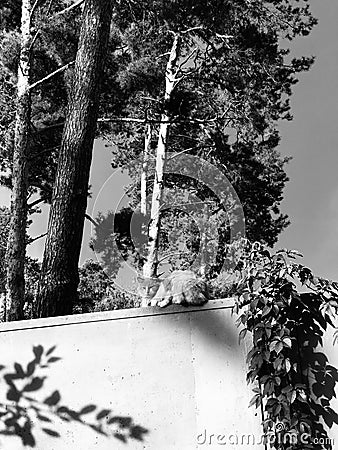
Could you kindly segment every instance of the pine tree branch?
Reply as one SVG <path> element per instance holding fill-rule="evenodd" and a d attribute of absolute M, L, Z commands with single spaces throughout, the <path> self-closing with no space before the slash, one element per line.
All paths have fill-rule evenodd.
<path fill-rule="evenodd" d="M 29 90 L 31 90 L 35 88 L 37 86 L 48 80 L 59 73 L 63 72 L 64 71 L 73 64 L 74 64 L 75 61 L 72 61 L 59 68 L 45 77 L 32 84 L 29 86 Z"/>
<path fill-rule="evenodd" d="M 113 118 L 99 118 L 98 121 L 100 123 L 110 123 L 108 122 L 117 123 L 123 122 L 128 123 L 151 124 L 166 124 L 164 123 L 173 124 L 188 123 L 195 124 L 199 124 L 212 123 L 225 118 L 226 117 L 216 117 L 208 119 L 195 119 L 191 118 L 181 119 L 170 119 L 166 120 L 156 119 L 149 119 L 145 118 L 143 119 L 139 118 L 127 117 L 117 117 Z"/>
<path fill-rule="evenodd" d="M 35 237 L 36 238 L 31 238 L 28 243 L 28 245 L 29 245 L 41 238 L 45 237 L 48 234 L 46 233 L 48 232 L 44 233 Z"/>
<path fill-rule="evenodd" d="M 30 54 L 31 53 L 37 38 L 39 36 L 40 32 L 40 30 L 37 30 L 33 38 L 32 39 L 29 50 Z"/>
<path fill-rule="evenodd" d="M 33 6 L 32 7 L 30 14 L 30 17 L 32 17 L 37 7 L 41 0 L 36 0 Z"/>
<path fill-rule="evenodd" d="M 45 201 L 46 199 L 43 197 L 40 198 L 27 205 L 27 208 L 30 209 L 39 204 Z"/>
<path fill-rule="evenodd" d="M 85 216 L 86 219 L 88 220 L 97 227 L 99 226 L 99 223 L 92 218 L 91 216 L 86 213 Z"/>

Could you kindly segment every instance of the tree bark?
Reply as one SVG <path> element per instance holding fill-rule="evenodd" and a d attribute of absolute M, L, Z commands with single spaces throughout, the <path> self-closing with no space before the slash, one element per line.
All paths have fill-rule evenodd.
<path fill-rule="evenodd" d="M 147 212 L 147 182 L 148 168 L 150 152 L 151 137 L 152 133 L 152 129 L 150 123 L 146 127 L 145 134 L 144 151 L 143 156 L 140 188 L 141 192 L 140 210 L 142 215 L 146 216 Z"/>
<path fill-rule="evenodd" d="M 176 65 L 178 57 L 179 35 L 176 33 L 166 68 L 166 78 L 164 102 L 165 109 L 161 117 L 156 154 L 156 163 L 153 187 L 148 238 L 147 258 L 143 268 L 143 277 L 146 279 L 156 277 L 157 273 L 158 257 L 158 245 L 160 229 L 160 211 L 164 185 L 164 173 L 166 161 L 167 144 L 170 122 L 170 113 L 168 107 L 174 90 L 177 83 L 176 76 Z M 145 295 L 141 300 L 141 306 L 149 306 L 149 299 Z"/>
<path fill-rule="evenodd" d="M 31 102 L 29 89 L 30 75 L 31 9 L 31 0 L 22 0 L 21 35 L 21 44 L 18 68 L 17 95 L 12 172 L 11 216 L 6 257 L 7 270 L 6 279 L 6 296 L 5 307 L 2 313 L 4 320 L 10 321 L 23 319 L 23 312 L 25 288 L 24 270 L 26 247 L 27 203 L 28 179 L 28 139 L 31 109 Z"/>
<path fill-rule="evenodd" d="M 73 302 L 77 299 L 77 288 L 79 280 L 78 267 L 87 201 L 89 176 L 92 157 L 92 150 L 96 127 L 99 102 L 100 82 L 108 42 L 112 12 L 112 2 L 100 0 L 85 0 L 84 12 L 74 70 L 70 101 L 64 128 L 49 218 L 47 235 L 36 302 L 35 316 L 42 317 L 71 314 Z"/>

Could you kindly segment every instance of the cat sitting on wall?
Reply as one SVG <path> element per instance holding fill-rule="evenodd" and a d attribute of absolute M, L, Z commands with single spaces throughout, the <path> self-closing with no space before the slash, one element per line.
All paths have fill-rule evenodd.
<path fill-rule="evenodd" d="M 193 272 L 189 270 L 174 270 L 171 274 L 161 281 L 162 280 L 154 278 L 148 279 L 139 279 L 139 294 L 142 296 L 146 296 L 151 302 L 151 306 L 156 306 L 164 307 L 171 303 L 175 304 L 190 305 L 200 305 L 206 303 L 208 300 L 208 291 L 206 283 Z"/>

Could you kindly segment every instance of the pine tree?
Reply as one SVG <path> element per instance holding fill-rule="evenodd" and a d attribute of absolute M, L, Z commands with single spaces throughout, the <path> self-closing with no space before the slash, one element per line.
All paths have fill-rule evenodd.
<path fill-rule="evenodd" d="M 36 309 L 36 316 L 41 317 L 70 314 L 72 311 L 72 306 L 77 297 L 78 275 L 78 267 L 82 238 L 84 220 L 87 202 L 89 176 L 99 103 L 100 83 L 103 63 L 107 49 L 112 12 L 112 3 L 98 0 L 87 0 L 84 7 L 83 18 L 70 95 L 70 100 L 63 133 L 49 218 L 47 235 L 41 271 Z"/>

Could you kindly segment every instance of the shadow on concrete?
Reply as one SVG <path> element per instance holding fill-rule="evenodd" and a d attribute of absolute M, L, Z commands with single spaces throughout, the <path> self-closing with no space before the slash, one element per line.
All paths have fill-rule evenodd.
<path fill-rule="evenodd" d="M 175 321 L 171 320 L 173 316 L 186 317 L 186 325 L 190 327 L 195 326 L 203 336 L 206 343 L 211 346 L 223 346 L 225 345 L 236 350 L 239 346 L 238 329 L 236 326 L 236 317 L 232 315 L 232 308 L 230 305 L 229 307 L 222 305 L 218 308 L 214 308 L 208 309 L 209 306 L 212 305 L 213 301 L 209 301 L 204 307 L 195 307 L 171 304 L 162 309 L 158 307 L 153 307 L 156 312 L 163 311 L 163 315 L 158 315 L 171 326 L 175 326 Z M 153 318 L 155 316 L 148 316 Z"/>
<path fill-rule="evenodd" d="M 34 433 L 38 427 L 47 435 L 54 438 L 61 438 L 59 432 L 54 429 L 53 422 L 57 418 L 64 422 L 75 422 L 91 429 L 96 433 L 109 437 L 113 437 L 124 443 L 134 440 L 143 441 L 148 430 L 134 423 L 132 418 L 128 416 L 113 416 L 111 409 L 101 409 L 93 404 L 84 405 L 80 410 L 75 410 L 62 403 L 61 391 L 56 390 L 40 401 L 37 397 L 38 390 L 43 392 L 46 376 L 40 374 L 62 358 L 53 355 L 55 346 L 45 351 L 42 345 L 33 346 L 34 358 L 24 367 L 15 361 L 12 369 L 8 371 L 5 366 L 1 365 L 0 369 L 3 373 L 2 377 L 7 386 L 6 400 L 0 402 L 0 435 L 9 436 L 16 436 L 20 438 L 23 446 L 28 447 L 36 447 L 36 439 Z"/>

